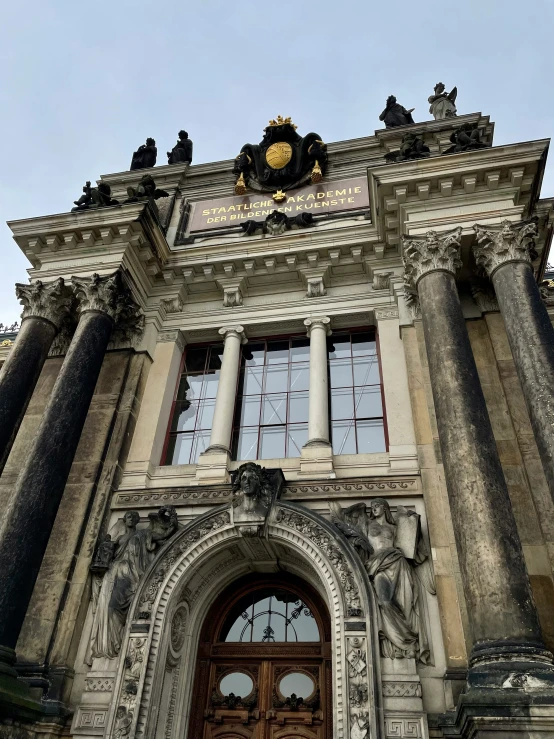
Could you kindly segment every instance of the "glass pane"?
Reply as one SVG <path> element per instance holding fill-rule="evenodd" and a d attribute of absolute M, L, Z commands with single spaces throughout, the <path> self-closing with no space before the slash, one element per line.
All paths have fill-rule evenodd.
<path fill-rule="evenodd" d="M 171 431 L 190 431 L 194 430 L 198 404 L 187 401 L 178 401 L 175 405 L 174 415 L 173 415 Z"/>
<path fill-rule="evenodd" d="M 290 423 L 306 422 L 308 421 L 309 407 L 309 392 L 297 392 L 295 393 L 291 393 L 289 397 L 289 415 L 288 419 Z"/>
<path fill-rule="evenodd" d="M 372 354 L 376 354 L 376 343 L 372 333 L 355 333 L 351 335 L 352 347 L 352 352 L 353 356 L 358 356 Z"/>
<path fill-rule="evenodd" d="M 201 395 L 203 380 L 203 374 L 191 375 L 182 378 L 179 389 L 178 400 L 196 400 L 200 399 Z"/>
<path fill-rule="evenodd" d="M 227 696 L 232 693 L 243 698 L 247 697 L 252 692 L 254 685 L 253 681 L 247 674 L 240 672 L 234 672 L 224 676 L 219 683 L 219 689 L 223 696 Z"/>
<path fill-rule="evenodd" d="M 202 429 L 208 430 L 212 428 L 212 424 L 215 407 L 215 399 L 208 399 L 200 402 L 200 407 L 196 427 Z"/>
<path fill-rule="evenodd" d="M 284 427 L 267 427 L 260 429 L 260 458 L 265 459 L 284 458 L 285 454 L 285 431 Z"/>
<path fill-rule="evenodd" d="M 271 366 L 266 368 L 265 389 L 266 393 L 284 392 L 287 391 L 288 375 L 288 365 L 281 365 L 279 366 Z"/>
<path fill-rule="evenodd" d="M 243 381 L 243 394 L 246 395 L 261 394 L 262 390 L 263 371 L 263 367 L 248 367 L 244 370 Z"/>
<path fill-rule="evenodd" d="M 239 417 L 236 423 L 242 426 L 256 426 L 259 424 L 260 416 L 260 398 L 259 394 L 254 396 L 245 396 L 239 399 Z"/>
<path fill-rule="evenodd" d="M 299 363 L 291 366 L 290 371 L 290 391 L 309 390 L 309 363 Z"/>
<path fill-rule="evenodd" d="M 186 433 L 170 437 L 167 454 L 167 458 L 168 464 L 189 464 L 193 438 L 193 433 Z"/>
<path fill-rule="evenodd" d="M 376 356 L 368 356 L 364 357 L 354 358 L 353 362 L 354 368 L 354 385 L 379 384 L 380 380 L 379 373 L 378 361 Z"/>
<path fill-rule="evenodd" d="M 205 452 L 209 446 L 210 440 L 210 430 L 206 431 L 196 431 L 194 434 L 194 438 L 192 447 L 191 458 L 191 464 L 194 464 L 198 462 L 198 459 L 201 453 Z"/>
<path fill-rule="evenodd" d="M 258 428 L 257 426 L 253 428 L 248 427 L 240 429 L 238 433 L 238 438 L 236 455 L 236 459 L 243 461 L 256 459 L 257 455 L 258 437 Z"/>
<path fill-rule="evenodd" d="M 378 417 L 383 415 L 382 406 L 381 388 L 378 384 L 364 388 L 355 388 L 354 392 L 356 408 L 356 418 Z"/>
<path fill-rule="evenodd" d="M 308 424 L 296 424 L 287 427 L 287 446 L 286 457 L 300 457 L 302 448 L 308 441 Z"/>
<path fill-rule="evenodd" d="M 315 688 L 315 684 L 312 678 L 303 673 L 296 672 L 286 674 L 278 683 L 279 690 L 283 697 L 290 697 L 293 693 L 298 697 L 308 698 L 313 692 Z"/>
<path fill-rule="evenodd" d="M 252 605 L 247 605 L 241 615 L 235 621 L 224 638 L 225 642 L 250 641 L 251 631 L 250 620 L 252 616 Z"/>
<path fill-rule="evenodd" d="M 267 347 L 266 364 L 277 364 L 288 363 L 289 359 L 289 342 L 288 341 L 274 341 L 268 342 Z"/>
<path fill-rule="evenodd" d="M 331 417 L 333 420 L 340 419 L 352 419 L 354 416 L 354 410 L 353 393 L 351 388 L 341 388 L 331 390 Z"/>
<path fill-rule="evenodd" d="M 265 395 L 262 400 L 262 416 L 261 425 L 273 425 L 286 423 L 286 405 L 287 393 L 281 394 Z"/>
<path fill-rule="evenodd" d="M 263 342 L 259 343 L 249 343 L 242 350 L 245 365 L 250 366 L 260 366 L 264 364 L 265 350 L 265 345 Z"/>
<path fill-rule="evenodd" d="M 354 423 L 350 421 L 334 421 L 332 424 L 332 440 L 333 452 L 335 455 L 344 454 L 356 454 L 356 449 Z"/>
<path fill-rule="evenodd" d="M 330 376 L 330 383 L 331 387 L 351 387 L 353 383 L 352 380 L 352 374 L 351 359 L 337 359 L 329 362 Z"/>
<path fill-rule="evenodd" d="M 319 632 L 316 620 L 303 602 L 300 615 L 296 619 L 292 620 L 288 628 L 288 637 L 287 641 L 297 641 L 301 642 L 318 641 L 320 640 Z M 295 605 L 291 615 L 293 615 L 298 612 L 298 606 Z M 307 610 L 309 615 L 305 615 Z"/>
<path fill-rule="evenodd" d="M 204 378 L 203 397 L 210 398 L 216 398 L 218 383 L 219 383 L 220 371 L 210 371 L 209 373 L 205 374 Z"/>
<path fill-rule="evenodd" d="M 309 361 L 310 351 L 310 341 L 308 337 L 300 339 L 293 339 L 291 342 L 291 362 Z"/>
<path fill-rule="evenodd" d="M 350 357 L 351 355 L 350 335 L 337 335 L 328 339 L 328 355 L 330 359 L 335 358 Z"/>
<path fill-rule="evenodd" d="M 210 353 L 208 365 L 208 369 L 215 370 L 221 369 L 224 348 L 223 344 L 219 345 L 214 345 L 210 347 Z"/>
<path fill-rule="evenodd" d="M 268 597 L 260 600 L 254 604 L 254 617 L 252 635 L 252 642 L 272 641 L 271 637 L 272 635 L 268 629 L 269 621 L 269 612 L 270 599 Z"/>
<path fill-rule="evenodd" d="M 358 449 L 359 453 L 367 453 L 382 452 L 386 451 L 383 423 L 382 420 L 365 420 L 356 422 L 358 441 Z"/>
<path fill-rule="evenodd" d="M 199 371 L 203 371 L 205 367 L 208 347 L 200 347 L 196 348 L 192 347 L 187 347 L 185 357 L 185 372 L 187 373 Z"/>

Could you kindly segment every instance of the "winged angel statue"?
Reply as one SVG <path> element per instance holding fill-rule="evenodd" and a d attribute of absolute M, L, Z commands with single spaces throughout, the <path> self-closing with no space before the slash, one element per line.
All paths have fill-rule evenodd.
<path fill-rule="evenodd" d="M 429 555 L 422 537 L 419 515 L 399 505 L 394 519 L 387 501 L 381 498 L 371 500 L 369 508 L 362 502 L 344 509 L 335 501 L 329 501 L 331 519 L 334 525 L 348 538 L 360 557 L 373 585 L 379 608 L 379 628 L 381 656 L 392 658 L 414 658 L 425 664 L 430 660 L 429 643 L 423 616 L 423 587 L 432 595 L 436 594 L 434 578 L 429 559 Z"/>

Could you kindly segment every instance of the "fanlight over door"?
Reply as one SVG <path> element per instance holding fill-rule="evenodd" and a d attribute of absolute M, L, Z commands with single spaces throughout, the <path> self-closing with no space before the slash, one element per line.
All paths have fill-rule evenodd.
<path fill-rule="evenodd" d="M 330 637 L 329 621 L 325 606 L 318 595 L 304 582 L 292 576 L 246 578 L 232 585 L 217 601 L 206 618 L 199 647 L 190 727 L 188 739 L 330 739 L 332 727 Z"/>

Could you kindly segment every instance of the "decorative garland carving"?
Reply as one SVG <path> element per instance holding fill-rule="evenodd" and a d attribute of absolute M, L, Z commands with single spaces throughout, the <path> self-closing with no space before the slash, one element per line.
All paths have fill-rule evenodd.
<path fill-rule="evenodd" d="M 422 688 L 420 682 L 407 682 L 409 681 L 402 682 L 384 681 L 382 685 L 383 696 L 388 697 L 422 697 Z"/>
<path fill-rule="evenodd" d="M 168 571 L 175 563 L 178 556 L 182 554 L 200 539 L 212 532 L 230 523 L 230 511 L 224 511 L 213 515 L 194 526 L 185 537 L 171 547 L 160 562 L 148 587 L 142 596 L 136 616 L 138 619 L 149 620 L 153 604 L 157 596 L 160 587 Z"/>
<path fill-rule="evenodd" d="M 324 529 L 300 514 L 280 508 L 277 514 L 276 521 L 299 531 L 309 538 L 314 544 L 327 554 L 332 565 L 336 571 L 344 591 L 347 604 L 347 616 L 358 616 L 362 615 L 360 596 L 358 588 L 345 557 L 338 547 L 333 543 L 330 536 Z"/>

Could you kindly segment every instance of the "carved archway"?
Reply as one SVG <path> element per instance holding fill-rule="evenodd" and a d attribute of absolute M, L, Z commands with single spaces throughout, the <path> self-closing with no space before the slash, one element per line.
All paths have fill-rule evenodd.
<path fill-rule="evenodd" d="M 296 504 L 278 502 L 270 515 L 266 537 L 242 536 L 239 528 L 233 525 L 228 505 L 217 508 L 200 517 L 177 533 L 161 552 L 145 576 L 132 605 L 119 660 L 119 667 L 107 723 L 107 736 L 112 736 L 119 726 L 128 726 L 129 736 L 171 739 L 186 735 L 195 672 L 188 668 L 194 663 L 202 624 L 214 600 L 230 583 L 249 572 L 288 571 L 309 581 L 326 603 L 330 615 L 333 662 L 333 736 L 339 739 L 349 737 L 352 723 L 367 724 L 371 737 L 384 736 L 376 610 L 373 594 L 367 576 L 349 543 L 322 516 Z"/>

